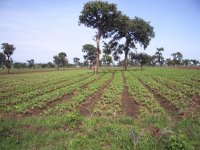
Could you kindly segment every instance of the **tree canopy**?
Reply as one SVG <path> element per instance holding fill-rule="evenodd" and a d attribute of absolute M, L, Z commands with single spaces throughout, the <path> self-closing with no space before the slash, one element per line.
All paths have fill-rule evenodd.
<path fill-rule="evenodd" d="M 118 17 L 117 21 L 115 26 L 116 26 L 117 31 L 114 35 L 112 39 L 109 43 L 110 43 L 110 47 L 114 52 L 114 57 L 119 54 L 125 53 L 125 70 L 127 70 L 128 62 L 128 54 L 129 54 L 131 49 L 136 49 L 136 43 L 139 43 L 145 49 L 149 44 L 151 40 L 155 35 L 153 29 L 153 28 L 150 24 L 150 22 L 146 22 L 146 21 L 140 18 L 136 17 L 133 19 L 131 19 L 125 15 L 120 15 L 122 16 Z M 125 39 L 125 41 L 122 45 L 119 41 L 123 39 Z"/>
<path fill-rule="evenodd" d="M 52 58 L 55 60 L 53 60 L 55 64 L 56 66 L 57 64 L 57 69 L 59 69 L 59 67 L 63 67 L 67 66 L 68 62 L 67 56 L 65 52 L 60 52 L 60 53 Z"/>
<path fill-rule="evenodd" d="M 6 43 L 2 43 L 2 47 L 0 48 L 4 51 L 2 52 L 4 53 L 0 52 L 0 65 L 4 65 L 7 69 L 7 72 L 8 74 L 11 68 L 12 60 L 11 56 L 15 50 L 16 48 L 15 49 L 14 45 Z"/>
<path fill-rule="evenodd" d="M 101 37 L 106 38 L 110 37 L 115 31 L 115 21 L 118 17 L 121 12 L 117 10 L 117 8 L 115 4 L 111 4 L 107 2 L 99 1 L 88 1 L 84 6 L 80 16 L 79 17 L 79 24 L 83 24 L 87 27 L 90 27 L 97 30 L 95 37 L 96 37 L 97 48 L 96 49 L 96 62 L 95 73 L 98 73 L 99 60 L 100 48 L 100 39 Z"/>
<path fill-rule="evenodd" d="M 74 58 L 73 59 L 74 63 L 76 66 L 79 65 L 80 61 L 79 63 L 80 59 L 81 58 L 76 57 Z"/>
<path fill-rule="evenodd" d="M 91 70 L 91 66 L 96 62 L 96 47 L 94 45 L 90 44 L 86 44 L 82 46 L 82 52 L 87 53 L 83 56 L 85 60 L 89 61 L 90 67 Z"/>

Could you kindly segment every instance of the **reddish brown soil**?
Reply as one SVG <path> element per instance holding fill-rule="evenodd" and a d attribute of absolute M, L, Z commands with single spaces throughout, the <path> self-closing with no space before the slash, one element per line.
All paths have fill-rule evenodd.
<path fill-rule="evenodd" d="M 113 79 L 114 77 L 114 73 L 112 77 L 112 78 L 104 83 L 101 89 L 99 90 L 86 100 L 80 105 L 79 105 L 78 109 L 79 109 L 81 115 L 86 116 L 90 116 L 91 114 L 92 109 L 98 101 L 103 93 L 105 89 L 107 89 L 110 84 L 110 83 Z"/>
<path fill-rule="evenodd" d="M 169 115 L 173 117 L 173 116 L 178 114 L 179 110 L 178 108 L 168 101 L 161 95 L 158 93 L 148 85 L 143 82 L 142 80 L 138 79 L 149 91 L 150 92 L 154 95 L 155 99 L 157 99 L 157 100 L 162 108 L 164 108 L 164 109 Z"/>
<path fill-rule="evenodd" d="M 129 93 L 128 88 L 127 86 L 125 77 L 123 75 L 124 90 L 122 95 L 122 99 L 121 100 L 123 113 L 124 115 L 134 117 L 139 114 L 139 107 L 138 103 L 134 100 L 131 94 Z"/>
<path fill-rule="evenodd" d="M 179 66 L 175 68 L 182 69 L 200 69 L 200 66 Z"/>

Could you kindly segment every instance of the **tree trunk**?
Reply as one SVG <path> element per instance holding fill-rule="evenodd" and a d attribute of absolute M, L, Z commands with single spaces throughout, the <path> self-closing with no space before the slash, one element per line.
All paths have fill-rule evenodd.
<path fill-rule="evenodd" d="M 96 60 L 95 73 L 96 75 L 98 73 L 99 61 L 100 45 L 100 39 L 101 35 L 100 30 L 99 30 L 96 36 L 97 49 L 96 52 Z"/>
<path fill-rule="evenodd" d="M 9 75 L 10 72 L 10 68 L 7 68 L 7 72 Z"/>
<path fill-rule="evenodd" d="M 125 50 L 125 56 L 124 65 L 124 69 L 127 70 L 128 64 L 128 50 Z"/>

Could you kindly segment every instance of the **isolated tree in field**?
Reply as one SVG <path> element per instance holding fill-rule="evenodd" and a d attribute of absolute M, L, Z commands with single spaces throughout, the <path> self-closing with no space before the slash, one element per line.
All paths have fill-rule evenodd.
<path fill-rule="evenodd" d="M 96 42 L 97 46 L 96 51 L 96 62 L 95 73 L 98 73 L 99 60 L 100 48 L 100 41 L 101 37 L 106 38 L 110 37 L 114 32 L 115 19 L 117 18 L 120 13 L 117 9 L 116 5 L 114 4 L 109 4 L 108 2 L 98 1 L 88 1 L 84 6 L 80 16 L 79 17 L 79 24 L 83 24 L 88 27 L 90 27 L 97 30 L 95 37 L 96 37 Z"/>
<path fill-rule="evenodd" d="M 30 68 L 34 67 L 34 59 L 31 59 L 26 61 L 28 62 Z"/>
<path fill-rule="evenodd" d="M 67 66 L 68 62 L 67 56 L 65 52 L 60 52 L 58 55 L 60 60 L 60 64 L 62 68 L 63 67 Z"/>
<path fill-rule="evenodd" d="M 12 60 L 11 56 L 16 48 L 15 49 L 14 45 L 6 43 L 2 43 L 2 47 L 1 48 L 3 51 L 3 53 L 0 52 L 0 65 L 4 65 L 7 69 L 7 72 L 8 74 L 11 68 Z"/>
<path fill-rule="evenodd" d="M 53 57 L 53 61 L 57 67 L 57 69 L 58 71 L 60 66 L 61 67 L 67 66 L 68 62 L 67 56 L 65 52 L 60 52 L 59 54 Z"/>
<path fill-rule="evenodd" d="M 156 51 L 155 55 L 157 59 L 157 61 L 161 67 L 163 64 L 164 58 L 162 57 L 162 53 L 164 50 L 164 48 L 162 46 L 161 48 L 157 48 L 157 53 Z"/>
<path fill-rule="evenodd" d="M 183 55 L 179 52 L 171 54 L 173 58 L 174 66 L 176 65 L 180 65 L 181 61 L 182 61 Z"/>
<path fill-rule="evenodd" d="M 80 59 L 81 58 L 76 57 L 74 58 L 73 59 L 74 63 L 76 66 L 79 65 L 80 61 L 79 63 Z"/>
<path fill-rule="evenodd" d="M 96 49 L 97 51 L 96 47 L 93 46 L 95 45 L 89 44 L 85 44 L 84 46 L 83 44 L 82 51 L 83 52 L 87 54 L 83 56 L 85 60 L 89 61 L 90 68 L 90 70 L 92 66 L 96 61 Z"/>
<path fill-rule="evenodd" d="M 117 51 L 121 52 L 121 51 L 125 53 L 125 62 L 124 66 L 125 70 L 127 70 L 128 62 L 128 54 L 129 54 L 131 49 L 136 49 L 136 43 L 138 43 L 146 49 L 150 42 L 151 38 L 155 37 L 154 36 L 153 26 L 150 26 L 150 23 L 143 20 L 143 19 L 136 17 L 133 19 L 131 19 L 125 15 L 121 15 L 116 22 L 116 26 L 117 30 L 116 34 L 114 35 L 112 40 L 109 42 L 111 46 L 110 46 L 112 50 Z M 123 39 L 125 40 L 124 44 L 120 44 L 119 42 L 122 38 Z"/>
<path fill-rule="evenodd" d="M 53 59 L 53 61 L 57 67 L 57 70 L 59 70 L 60 63 L 60 59 L 59 56 L 54 56 Z"/>

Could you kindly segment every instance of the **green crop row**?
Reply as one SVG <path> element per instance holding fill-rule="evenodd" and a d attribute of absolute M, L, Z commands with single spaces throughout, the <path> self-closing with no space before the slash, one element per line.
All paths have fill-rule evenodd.
<path fill-rule="evenodd" d="M 107 73 L 102 77 L 104 78 L 99 79 L 94 82 L 90 84 L 86 87 L 85 88 L 77 87 L 76 91 L 77 91 L 75 95 L 72 97 L 72 101 L 69 103 L 62 103 L 58 105 L 53 109 L 50 108 L 50 109 L 45 112 L 45 114 L 48 114 L 54 112 L 60 112 L 68 110 L 75 110 L 78 105 L 80 104 L 90 96 L 94 94 L 96 91 L 97 93 L 99 89 L 104 85 L 106 81 L 110 80 L 112 76 L 112 73 Z"/>
<path fill-rule="evenodd" d="M 71 94 L 74 90 L 79 88 L 84 85 L 92 81 L 93 80 L 98 78 L 100 76 L 93 76 L 91 77 L 86 79 L 79 82 L 77 82 L 68 86 L 63 87 L 58 89 L 55 89 L 54 91 L 47 93 L 43 93 L 43 95 L 38 96 L 34 98 L 25 100 L 18 104 L 11 106 L 9 105 L 6 107 L 1 108 L 4 110 L 10 111 L 14 110 L 18 112 L 25 112 L 29 109 L 32 109 L 36 107 L 43 107 L 47 103 L 56 99 L 58 99 L 62 97 L 63 95 L 67 94 Z"/>
<path fill-rule="evenodd" d="M 45 80 L 42 78 L 37 78 L 35 79 L 33 75 L 33 78 L 28 80 L 28 81 L 25 79 L 19 80 L 21 81 L 20 84 L 15 82 L 10 81 L 14 85 L 7 86 L 7 85 L 3 87 L 7 88 L 5 87 L 9 88 L 10 92 L 5 91 L 3 92 L 1 91 L 0 97 L 5 101 L 9 98 L 15 97 L 19 95 L 20 96 L 25 93 L 30 92 L 32 92 L 34 90 L 40 89 L 44 87 L 46 87 L 50 85 L 55 85 L 55 84 L 63 82 L 68 80 L 72 78 L 75 78 L 79 76 L 88 75 L 84 72 L 74 72 L 76 73 L 71 72 L 70 73 L 62 74 L 61 76 L 57 76 L 59 75 L 55 73 L 52 77 L 46 80 Z M 54 79 L 56 80 L 52 80 L 52 78 Z M 5 88 L 4 90 L 6 90 Z"/>
<path fill-rule="evenodd" d="M 142 74 L 133 74 L 139 79 L 153 91 L 157 94 L 160 95 L 168 101 L 178 108 L 183 111 L 189 104 L 188 99 L 184 94 L 180 93 L 177 92 L 172 89 L 170 89 L 167 87 L 157 82 L 150 77 L 145 76 Z"/>
<path fill-rule="evenodd" d="M 29 99 L 34 99 L 35 97 L 43 95 L 44 93 L 48 93 L 63 87 L 65 87 L 69 85 L 84 79 L 89 77 L 90 76 L 92 75 L 90 74 L 86 74 L 82 76 L 74 76 L 66 78 L 66 80 L 62 82 L 56 83 L 55 85 L 54 81 L 52 84 L 50 81 L 49 85 L 46 85 L 45 87 L 28 92 L 21 95 L 16 96 L 12 98 L 10 98 L 9 103 L 10 104 L 14 104 L 24 101 L 22 102 L 27 101 L 31 100 Z"/>
<path fill-rule="evenodd" d="M 123 90 L 123 77 L 121 72 L 117 71 L 114 78 L 111 82 L 108 88 L 106 89 L 104 89 L 104 91 L 93 111 L 94 114 L 103 115 L 115 115 L 120 113 L 121 111 L 121 97 Z"/>

